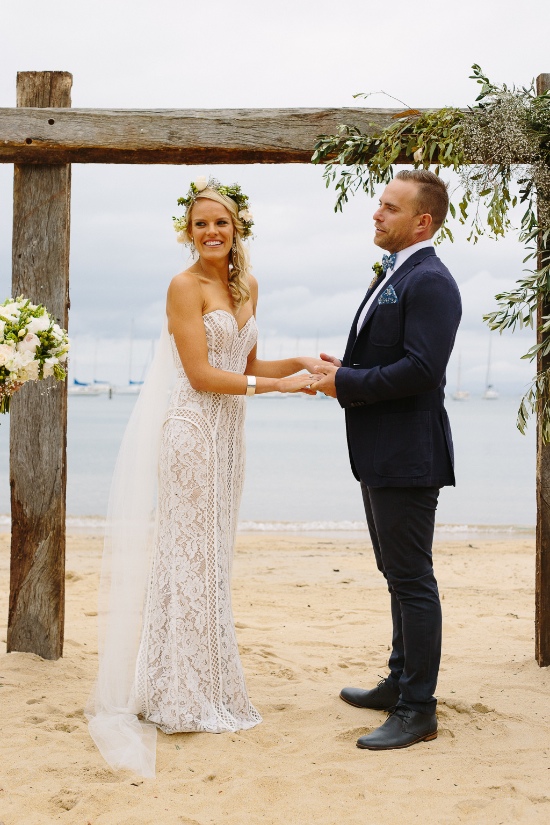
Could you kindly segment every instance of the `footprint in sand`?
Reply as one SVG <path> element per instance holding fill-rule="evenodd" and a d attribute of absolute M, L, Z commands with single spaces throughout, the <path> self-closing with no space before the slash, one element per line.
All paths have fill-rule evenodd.
<path fill-rule="evenodd" d="M 455 809 L 462 814 L 473 814 L 478 813 L 490 804 L 488 800 L 474 799 L 466 799 L 461 801 L 454 806 Z"/>
<path fill-rule="evenodd" d="M 71 733 L 78 729 L 78 725 L 71 725 L 67 723 L 58 723 L 54 725 L 52 729 L 58 731 L 62 732 Z"/>
<path fill-rule="evenodd" d="M 62 789 L 60 793 L 50 799 L 50 802 L 58 808 L 68 811 L 75 807 L 79 800 L 79 798 L 73 791 Z"/>
<path fill-rule="evenodd" d="M 336 740 L 348 743 L 351 741 L 354 742 L 360 737 L 365 735 L 371 732 L 375 729 L 376 725 L 373 723 L 372 727 L 359 727 L 346 730 L 336 735 Z"/>
<path fill-rule="evenodd" d="M 444 711 L 444 707 L 455 711 L 460 714 L 464 714 L 473 717 L 478 714 L 482 714 L 495 713 L 494 709 L 490 708 L 481 702 L 471 704 L 461 700 L 447 699 L 443 698 L 438 700 L 438 709 Z"/>
<path fill-rule="evenodd" d="M 276 670 L 269 671 L 271 675 L 276 677 L 291 680 L 296 680 L 297 678 L 296 674 L 288 668 L 281 667 Z"/>

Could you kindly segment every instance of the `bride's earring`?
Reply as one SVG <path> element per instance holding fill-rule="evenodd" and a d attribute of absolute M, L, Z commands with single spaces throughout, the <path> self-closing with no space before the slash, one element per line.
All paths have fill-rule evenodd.
<path fill-rule="evenodd" d="M 194 243 L 194 239 L 192 239 L 189 245 L 190 253 L 194 256 L 196 252 L 196 248 Z"/>
<path fill-rule="evenodd" d="M 233 256 L 236 256 L 237 254 L 237 247 L 236 242 L 234 239 L 232 246 L 232 250 Z"/>

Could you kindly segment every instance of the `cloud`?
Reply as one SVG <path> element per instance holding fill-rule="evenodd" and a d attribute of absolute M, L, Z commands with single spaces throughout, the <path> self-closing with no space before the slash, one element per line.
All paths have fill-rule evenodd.
<path fill-rule="evenodd" d="M 259 325 L 270 335 L 285 336 L 292 334 L 302 337 L 318 337 L 347 336 L 352 319 L 365 293 L 365 289 L 359 289 L 346 291 L 324 292 L 317 294 L 306 286 L 296 286 L 272 292 L 264 296 L 258 314 Z"/>

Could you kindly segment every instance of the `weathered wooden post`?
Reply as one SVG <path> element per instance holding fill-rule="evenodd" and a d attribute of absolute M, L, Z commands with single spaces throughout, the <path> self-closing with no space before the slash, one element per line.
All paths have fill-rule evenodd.
<path fill-rule="evenodd" d="M 537 431 L 537 493 L 536 568 L 535 644 L 536 648 L 536 658 L 540 667 L 550 666 L 550 444 L 543 444 L 541 425 L 539 419 Z M 542 94 L 550 89 L 550 74 L 540 74 L 537 79 L 537 93 Z M 547 262 L 550 255 L 550 248 L 543 246 L 541 237 L 539 237 L 538 264 L 539 269 Z M 550 300 L 538 304 L 537 325 L 539 328 L 543 317 L 550 315 Z M 550 355 L 543 356 L 539 354 L 537 367 L 539 371 L 550 367 Z M 537 334 L 538 344 L 543 339 L 539 330 Z"/>
<path fill-rule="evenodd" d="M 48 659 L 58 659 L 63 653 L 64 623 L 65 530 L 67 384 L 49 380 L 27 384 L 13 397 L 10 418 L 10 474 L 12 529 L 9 613 L 7 641 L 7 651 L 32 652 Z M 69 164 L 16 165 L 14 171 L 14 190 L 12 295 L 25 295 L 36 303 L 44 304 L 63 327 L 67 328 L 68 316 L 70 193 L 71 168 Z M 71 107 L 72 74 L 64 72 L 22 72 L 17 75 L 17 107 Z M 25 142 L 32 145 L 31 135 Z"/>

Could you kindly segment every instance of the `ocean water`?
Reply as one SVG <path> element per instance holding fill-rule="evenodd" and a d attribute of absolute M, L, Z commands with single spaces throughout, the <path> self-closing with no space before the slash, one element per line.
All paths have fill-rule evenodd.
<path fill-rule="evenodd" d="M 349 468 L 342 410 L 334 400 L 322 397 L 287 396 L 251 398 L 247 403 L 247 473 L 240 518 L 244 529 L 318 529 L 349 530 L 364 529 L 364 518 L 359 487 Z M 442 489 L 437 517 L 438 524 L 451 532 L 474 526 L 489 528 L 508 526 L 529 528 L 535 525 L 535 430 L 532 426 L 525 437 L 516 430 L 515 421 L 519 399 L 515 397 L 490 401 L 474 398 L 465 402 L 447 401 L 455 447 L 457 487 Z M 133 396 L 115 395 L 111 400 L 106 396 L 69 396 L 67 510 L 75 524 L 84 517 L 97 517 L 99 524 L 105 516 L 111 475 L 121 437 L 135 401 Z M 0 418 L 0 514 L 9 515 L 9 420 L 8 416 Z"/>

